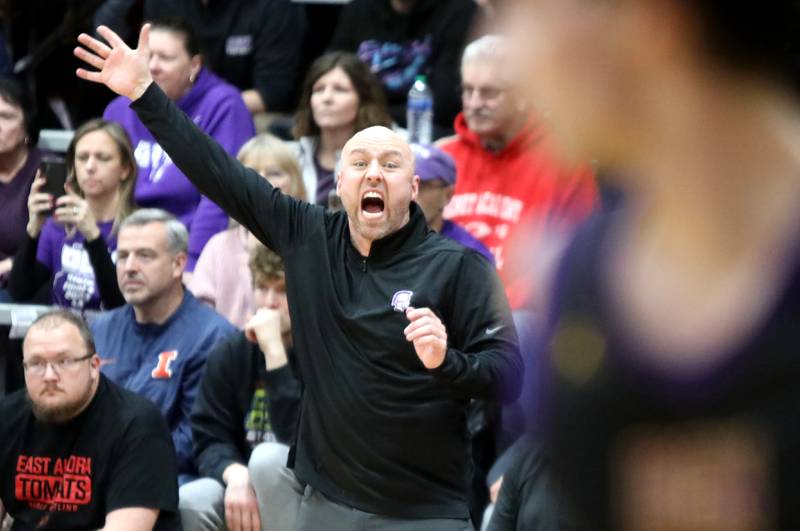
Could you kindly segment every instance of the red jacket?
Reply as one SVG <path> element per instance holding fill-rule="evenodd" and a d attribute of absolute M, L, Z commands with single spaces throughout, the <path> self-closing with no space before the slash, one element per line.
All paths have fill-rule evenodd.
<path fill-rule="evenodd" d="M 464 116 L 460 112 L 455 121 L 456 137 L 440 146 L 456 159 L 457 175 L 454 197 L 445 210 L 444 216 L 462 225 L 487 246 L 495 256 L 499 273 L 507 292 L 512 308 L 519 308 L 533 293 L 533 278 L 537 272 L 537 258 L 545 262 L 544 237 L 550 227 L 561 235 L 586 217 L 595 205 L 597 192 L 592 172 L 586 167 L 579 169 L 571 168 L 556 159 L 552 149 L 547 147 L 542 129 L 532 117 L 520 132 L 501 152 L 491 152 L 483 147 L 478 136 L 468 128 Z M 521 253 L 513 252 L 514 258 L 510 260 L 512 241 L 515 249 L 519 243 Z"/>

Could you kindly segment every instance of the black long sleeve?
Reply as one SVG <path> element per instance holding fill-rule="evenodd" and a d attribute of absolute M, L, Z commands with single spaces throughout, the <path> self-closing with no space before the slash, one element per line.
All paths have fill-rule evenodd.
<path fill-rule="evenodd" d="M 42 286 L 48 282 L 51 277 L 52 273 L 46 266 L 37 260 L 36 256 L 39 238 L 33 238 L 26 236 L 16 254 L 9 276 L 7 288 L 13 300 L 20 302 L 29 302 Z"/>
<path fill-rule="evenodd" d="M 373 242 L 368 256 L 362 256 L 351 243 L 349 221 L 345 212 L 326 213 L 323 207 L 298 201 L 279 192 L 253 171 L 242 166 L 202 132 L 153 84 L 131 106 L 174 162 L 199 189 L 283 258 L 298 373 L 305 385 L 294 462 L 296 476 L 345 504 L 368 512 L 403 517 L 467 518 L 466 485 L 470 458 L 469 441 L 464 437 L 466 404 L 470 398 L 513 399 L 519 389 L 523 367 L 508 304 L 494 269 L 476 253 L 429 230 L 422 211 L 413 201 L 409 205 L 409 222 L 393 233 Z M 395 310 L 403 300 L 418 308 L 428 307 L 440 315 L 449 335 L 445 362 L 437 369 L 427 369 L 402 331 L 409 325 L 405 313 Z"/>
<path fill-rule="evenodd" d="M 85 245 L 95 276 L 103 309 L 108 310 L 124 305 L 126 302 L 120 290 L 116 275 L 116 268 L 109 253 L 105 240 L 102 235 L 91 241 L 87 241 Z"/>
<path fill-rule="evenodd" d="M 245 431 L 245 419 L 253 403 L 253 396 L 257 381 L 262 380 L 270 426 L 277 440 L 286 444 L 294 443 L 300 400 L 300 386 L 288 365 L 272 371 L 266 371 L 264 358 L 257 346 L 246 340 L 243 334 L 238 333 L 217 345 L 209 354 L 208 361 L 190 417 L 196 461 L 201 474 L 222 481 L 222 474 L 227 466 L 233 463 L 246 464 L 250 453 Z"/>
<path fill-rule="evenodd" d="M 325 209 L 302 202 L 283 194 L 272 186 L 254 170 L 246 167 L 228 153 L 215 141 L 199 129 L 161 90 L 155 83 L 151 83 L 143 95 L 130 106 L 176 165 L 198 189 L 203 194 L 215 202 L 230 216 L 238 221 L 271 249 L 280 254 L 284 248 L 301 236 L 305 228 L 309 226 L 306 216 L 309 211 L 316 211 L 316 218 L 320 218 Z"/>

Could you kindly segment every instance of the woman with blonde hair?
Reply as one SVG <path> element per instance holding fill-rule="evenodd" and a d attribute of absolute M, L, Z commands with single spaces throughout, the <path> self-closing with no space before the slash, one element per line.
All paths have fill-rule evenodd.
<path fill-rule="evenodd" d="M 116 247 L 116 233 L 119 225 L 135 208 L 133 198 L 137 169 L 132 146 L 127 134 L 119 124 L 94 118 L 82 125 L 75 133 L 66 153 L 67 180 L 63 195 L 57 197 L 41 191 L 48 177 L 40 172 L 33 182 L 28 199 L 29 221 L 26 228 L 27 236 L 15 258 L 8 285 L 9 292 L 14 300 L 25 301 L 35 294 L 44 283 L 52 282 L 52 303 L 80 311 L 91 309 L 111 309 L 125 303 L 118 286 L 113 258 Z"/>
<path fill-rule="evenodd" d="M 206 302 L 238 328 L 243 328 L 253 308 L 252 282 L 248 264 L 249 254 L 256 239 L 244 228 L 232 219 L 229 228 L 210 239 L 200 256 L 190 283 L 190 289 L 196 297 Z M 306 199 L 306 192 L 295 153 L 287 144 L 272 135 L 264 133 L 254 137 L 243 145 L 237 156 L 239 161 L 257 171 L 273 186 L 286 194 L 299 199 Z"/>

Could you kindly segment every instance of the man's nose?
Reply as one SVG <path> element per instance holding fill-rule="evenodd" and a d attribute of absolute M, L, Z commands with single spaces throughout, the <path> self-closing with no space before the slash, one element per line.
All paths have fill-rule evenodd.
<path fill-rule="evenodd" d="M 58 380 L 58 374 L 54 367 L 53 363 L 46 363 L 42 379 L 47 381 Z"/>
<path fill-rule="evenodd" d="M 370 179 L 378 179 L 382 178 L 381 166 L 379 161 L 376 159 L 370 162 L 367 169 L 366 177 Z"/>
<path fill-rule="evenodd" d="M 472 90 L 465 93 L 463 97 L 463 104 L 465 108 L 467 107 L 472 109 L 481 107 L 483 103 L 483 99 L 479 90 Z"/>
<path fill-rule="evenodd" d="M 277 309 L 279 305 L 279 300 L 278 293 L 274 290 L 270 288 L 265 295 L 265 306 L 269 309 Z"/>
<path fill-rule="evenodd" d="M 129 255 L 125 257 L 122 261 L 123 271 L 129 272 L 135 270 L 136 259 L 133 254 L 129 254 Z"/>

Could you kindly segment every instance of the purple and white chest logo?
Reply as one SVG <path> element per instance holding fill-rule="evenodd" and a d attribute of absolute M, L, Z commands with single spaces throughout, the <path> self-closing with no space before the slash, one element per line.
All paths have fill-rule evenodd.
<path fill-rule="evenodd" d="M 408 290 L 402 290 L 395 293 L 392 298 L 391 303 L 392 306 L 395 311 L 403 313 L 409 308 L 413 292 Z"/>

